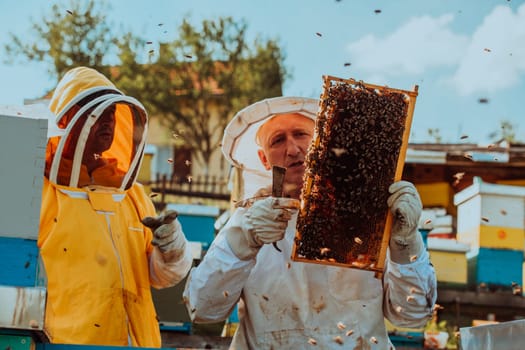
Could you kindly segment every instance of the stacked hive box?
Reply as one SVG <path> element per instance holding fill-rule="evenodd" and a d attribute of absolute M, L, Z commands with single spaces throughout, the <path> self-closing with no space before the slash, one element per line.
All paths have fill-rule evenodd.
<path fill-rule="evenodd" d="M 48 112 L 46 106 L 20 107 L 0 106 L 0 194 L 0 202 L 2 210 L 0 210 L 0 348 L 34 349 L 34 343 L 29 336 L 35 332 L 43 332 L 44 311 L 46 290 L 42 285 L 44 281 L 40 274 L 39 254 L 36 242 L 38 235 L 45 153 L 48 125 Z"/>
<path fill-rule="evenodd" d="M 525 240 L 524 228 L 525 218 L 525 187 L 484 183 L 480 178 L 475 178 L 473 185 L 456 194 L 454 198 L 454 204 L 458 207 L 457 238 L 459 242 L 470 244 L 473 250 L 478 250 L 477 262 L 475 272 L 475 280 L 477 284 L 483 283 L 489 286 L 511 288 L 512 283 L 523 284 L 523 263 Z"/>
<path fill-rule="evenodd" d="M 471 279 L 475 276 L 474 272 L 476 264 L 476 251 L 471 250 L 469 245 L 464 243 L 459 242 L 454 239 L 438 238 L 432 238 L 428 237 L 428 249 L 432 263 L 435 267 L 437 280 L 440 285 L 456 288 L 463 288 L 471 286 L 476 282 Z"/>

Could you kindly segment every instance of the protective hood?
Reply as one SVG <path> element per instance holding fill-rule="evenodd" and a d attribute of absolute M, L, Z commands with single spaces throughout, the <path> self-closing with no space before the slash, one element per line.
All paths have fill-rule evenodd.
<path fill-rule="evenodd" d="M 260 147 L 256 144 L 256 135 L 258 128 L 275 115 L 284 114 L 299 113 L 315 121 L 319 106 L 319 99 L 296 97 L 276 97 L 263 100 L 253 104 L 238 112 L 229 123 L 225 129 L 222 142 L 222 151 L 227 160 L 238 170 L 235 174 L 236 187 L 233 191 L 237 200 L 245 199 L 251 197 L 261 188 L 268 187 L 271 183 L 271 172 L 264 168 L 257 155 L 257 151 Z"/>
<path fill-rule="evenodd" d="M 63 131 L 63 135 L 49 138 L 46 154 L 46 177 L 53 183 L 60 185 L 79 188 L 91 185 L 95 185 L 118 188 L 123 190 L 129 188 L 134 182 L 143 157 L 148 118 L 146 110 L 139 101 L 122 93 L 104 76 L 95 70 L 85 67 L 79 67 L 68 71 L 58 84 L 51 99 L 49 107 L 56 117 L 56 126 Z"/>

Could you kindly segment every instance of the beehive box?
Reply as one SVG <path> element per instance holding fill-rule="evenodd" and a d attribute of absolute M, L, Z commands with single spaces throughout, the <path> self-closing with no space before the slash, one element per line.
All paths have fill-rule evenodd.
<path fill-rule="evenodd" d="M 518 250 L 523 252 L 525 244 L 525 187 L 485 183 L 477 176 L 473 184 L 455 195 L 454 202 L 457 207 L 457 239 L 474 247 Z"/>
<path fill-rule="evenodd" d="M 32 239 L 37 239 L 38 233 L 42 189 L 44 172 L 45 150 L 47 140 L 48 120 L 49 112 L 43 107 L 23 107 L 0 106 L 0 140 L 1 144 L 0 151 L 0 200 L 1 204 L 0 217 L 0 237 L 10 237 Z"/>
<path fill-rule="evenodd" d="M 436 238 L 428 238 L 428 249 L 431 261 L 435 269 L 438 283 L 453 287 L 464 288 L 475 284 L 475 270 L 477 258 L 477 251 L 471 250 L 469 245 L 458 242 L 454 239 Z"/>
<path fill-rule="evenodd" d="M 45 283 L 43 272 L 40 268 L 36 240 L 38 236 L 42 187 L 43 183 L 45 150 L 47 140 L 49 112 L 45 106 L 0 106 L 0 209 L 0 329 L 28 330 L 41 332 L 43 327 L 46 290 L 41 286 Z M 13 339 L 5 339 L 5 342 L 0 342 L 6 348 L 16 343 Z M 19 341 L 27 342 L 27 348 L 35 345 L 22 337 Z"/>
<path fill-rule="evenodd" d="M 367 270 L 382 271 L 388 245 L 391 220 L 387 203 L 389 185 L 401 178 L 417 91 L 417 85 L 413 92 L 333 77 L 325 75 L 323 90 L 315 127 L 314 137 L 307 154 L 305 176 L 302 192 L 302 201 L 297 223 L 296 237 L 292 255 L 292 260 L 350 267 Z"/>
<path fill-rule="evenodd" d="M 503 249 L 482 248 L 479 248 L 479 251 L 476 266 L 476 281 L 478 285 L 482 283 L 486 284 L 487 286 L 502 287 L 509 290 L 511 289 L 513 283 L 520 284 L 523 279 L 523 261 L 524 256 L 523 251 Z"/>

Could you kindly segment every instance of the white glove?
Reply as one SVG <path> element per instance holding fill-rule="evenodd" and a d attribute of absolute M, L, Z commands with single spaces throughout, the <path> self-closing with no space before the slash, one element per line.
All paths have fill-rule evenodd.
<path fill-rule="evenodd" d="M 153 230 L 153 236 L 152 244 L 157 246 L 163 257 L 165 262 L 177 262 L 184 254 L 186 247 L 186 239 L 182 231 L 182 227 L 177 219 L 178 213 L 175 211 L 169 211 L 164 215 L 153 217 L 146 217 L 141 220 L 143 224 Z"/>
<path fill-rule="evenodd" d="M 265 244 L 276 242 L 280 240 L 284 237 L 288 223 L 294 213 L 299 207 L 300 202 L 297 199 L 287 198 L 268 197 L 257 201 L 250 207 L 245 212 L 241 222 L 241 230 L 229 230 L 226 237 L 231 249 L 238 258 L 242 260 L 248 260 L 254 258 L 257 254 L 260 248 Z"/>
<path fill-rule="evenodd" d="M 412 183 L 405 181 L 399 181 L 392 184 L 389 188 L 390 195 L 387 202 L 393 215 L 393 221 L 390 242 L 390 257 L 392 261 L 401 264 L 407 264 L 415 260 L 425 249 L 422 237 L 418 230 L 418 224 L 422 210 L 422 203 L 416 188 Z"/>

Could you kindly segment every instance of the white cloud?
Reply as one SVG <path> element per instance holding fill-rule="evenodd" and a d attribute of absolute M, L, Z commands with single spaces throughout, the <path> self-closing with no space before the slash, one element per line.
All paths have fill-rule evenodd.
<path fill-rule="evenodd" d="M 519 83 L 520 75 L 525 74 L 525 5 L 521 5 L 515 14 L 508 6 L 496 6 L 491 13 L 485 17 L 483 21 L 473 34 L 469 45 L 454 75 L 450 81 L 462 95 L 491 92 L 511 87 Z"/>
<path fill-rule="evenodd" d="M 454 66 L 460 61 L 464 54 L 468 41 L 466 36 L 453 33 L 448 27 L 454 18 L 453 14 L 446 14 L 436 18 L 425 16 L 412 18 L 385 38 L 379 38 L 374 35 L 367 35 L 356 42 L 350 44 L 348 48 L 353 66 L 357 69 L 369 74 L 373 74 L 377 80 L 381 76 L 396 76 L 421 74 L 430 68 L 445 66 Z"/>
<path fill-rule="evenodd" d="M 367 35 L 349 45 L 348 49 L 354 68 L 363 72 L 373 82 L 380 84 L 394 77 L 423 74 L 434 68 L 452 67 L 454 71 L 453 75 L 439 80 L 444 81 L 461 95 L 483 94 L 509 88 L 519 84 L 525 74 L 525 3 L 514 12 L 509 6 L 498 5 L 484 18 L 470 37 L 455 33 L 449 28 L 455 17 L 449 13 L 436 18 L 428 16 L 415 17 L 410 19 L 390 34 L 382 38 L 372 34 Z"/>

